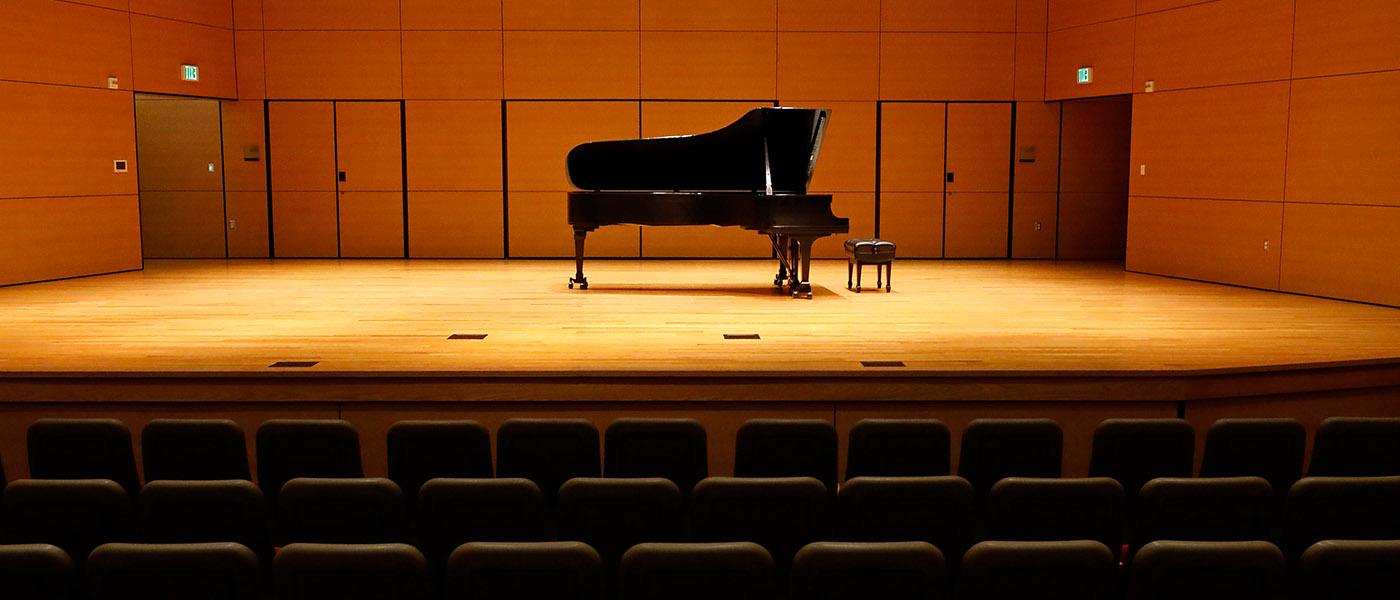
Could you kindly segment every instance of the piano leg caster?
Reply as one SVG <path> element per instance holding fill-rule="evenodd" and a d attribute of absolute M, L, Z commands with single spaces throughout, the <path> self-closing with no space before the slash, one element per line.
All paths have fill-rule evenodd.
<path fill-rule="evenodd" d="M 577 283 L 579 290 L 588 290 L 588 282 L 586 278 L 577 279 L 573 278 L 569 278 L 568 289 L 574 289 Z"/>

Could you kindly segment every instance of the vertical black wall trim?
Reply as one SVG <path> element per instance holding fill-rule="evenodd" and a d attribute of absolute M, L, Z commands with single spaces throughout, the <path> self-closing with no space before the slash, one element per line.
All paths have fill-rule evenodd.
<path fill-rule="evenodd" d="M 1007 259 L 1014 259 L 1014 243 L 1015 169 L 1017 165 L 1017 129 L 1018 107 L 1015 101 L 1011 103 L 1011 122 L 1009 164 L 1009 178 L 1007 236 Z"/>
<path fill-rule="evenodd" d="M 335 186 L 336 223 L 337 235 L 337 249 L 336 258 L 340 258 L 342 253 L 341 244 L 341 229 L 340 202 L 341 190 L 339 172 L 340 174 L 338 151 L 339 146 L 338 129 L 338 106 L 339 102 L 331 102 L 332 111 L 333 131 L 332 141 L 333 145 L 334 171 L 332 175 Z"/>
<path fill-rule="evenodd" d="M 403 229 L 404 259 L 410 258 L 409 231 L 409 201 L 408 172 L 406 122 L 406 100 L 399 100 L 400 108 L 401 157 L 402 163 L 403 211 Z"/>
<path fill-rule="evenodd" d="M 942 259 L 947 259 L 946 251 L 947 225 L 947 206 L 949 194 L 947 177 L 948 167 L 948 146 L 950 114 L 954 103 L 945 101 L 945 111 L 943 149 L 944 161 L 941 177 L 943 188 L 942 201 L 942 229 L 940 254 Z"/>
<path fill-rule="evenodd" d="M 144 240 L 144 229 L 141 225 L 141 216 L 142 208 L 140 182 L 140 136 L 138 108 L 135 92 L 133 95 L 133 129 L 134 155 L 133 160 L 128 162 L 128 173 L 131 173 L 132 167 L 129 162 L 135 162 L 135 174 L 138 180 L 137 193 L 138 203 L 138 241 L 140 248 L 141 270 L 144 270 L 145 255 Z"/>
<path fill-rule="evenodd" d="M 876 132 L 875 173 L 874 190 L 875 194 L 874 205 L 874 237 L 878 239 L 881 234 L 881 161 L 882 137 L 882 121 L 883 101 L 876 101 Z"/>
<path fill-rule="evenodd" d="M 1057 141 L 1057 162 L 1056 185 L 1056 206 L 1055 213 L 1056 217 L 1054 257 L 1057 261 L 1060 256 L 1060 242 L 1061 220 L 1060 212 L 1062 177 L 1063 155 L 1064 120 L 1064 112 L 1065 102 L 1058 103 L 1059 109 L 1059 129 Z"/>
<path fill-rule="evenodd" d="M 270 143 L 270 132 L 271 128 L 270 117 L 270 101 L 264 99 L 264 124 L 265 136 L 263 152 L 263 160 L 265 165 L 266 181 L 268 248 L 268 258 L 276 258 L 273 213 L 273 194 Z"/>
<path fill-rule="evenodd" d="M 223 105 L 223 100 L 215 100 L 218 109 L 219 131 L 220 163 L 221 185 L 221 193 L 223 200 L 223 221 L 221 229 L 225 238 L 225 258 L 229 259 L 229 236 L 227 202 L 227 165 L 224 141 L 224 132 L 222 115 Z"/>
<path fill-rule="evenodd" d="M 501 110 L 501 140 L 502 174 L 502 205 L 503 229 L 502 233 L 503 243 L 503 258 L 510 258 L 509 235 L 508 174 L 507 113 L 507 101 L 503 99 L 500 104 Z"/>

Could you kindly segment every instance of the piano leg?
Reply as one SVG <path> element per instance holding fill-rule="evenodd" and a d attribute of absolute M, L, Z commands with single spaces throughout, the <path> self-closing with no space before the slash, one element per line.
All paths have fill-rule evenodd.
<path fill-rule="evenodd" d="M 576 265 L 576 273 L 575 277 L 569 279 L 568 288 L 573 289 L 577 283 L 581 290 L 588 290 L 588 282 L 583 272 L 584 252 L 585 240 L 588 230 L 581 228 L 575 228 L 574 238 Z"/>
<path fill-rule="evenodd" d="M 773 284 L 776 287 L 782 287 L 786 281 L 788 270 L 787 258 L 788 254 L 787 249 L 787 241 L 784 236 L 773 234 L 769 234 L 770 240 L 777 258 L 778 268 Z"/>
<path fill-rule="evenodd" d="M 793 236 L 793 250 L 794 254 L 792 296 L 812 299 L 812 290 L 809 280 L 810 263 L 813 243 L 821 236 L 807 236 Z"/>

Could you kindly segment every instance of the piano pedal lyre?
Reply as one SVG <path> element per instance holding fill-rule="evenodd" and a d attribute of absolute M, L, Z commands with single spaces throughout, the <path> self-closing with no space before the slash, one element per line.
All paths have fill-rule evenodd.
<path fill-rule="evenodd" d="M 588 283 L 587 278 L 577 279 L 570 277 L 568 281 L 568 289 L 574 289 L 576 284 L 577 284 L 580 290 L 588 290 Z"/>

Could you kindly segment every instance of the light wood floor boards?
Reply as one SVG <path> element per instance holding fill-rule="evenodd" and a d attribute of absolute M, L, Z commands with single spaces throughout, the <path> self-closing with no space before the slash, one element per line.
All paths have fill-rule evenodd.
<path fill-rule="evenodd" d="M 899 261 L 892 294 L 846 292 L 844 261 L 813 263 L 814 300 L 796 300 L 773 293 L 768 261 L 589 261 L 590 291 L 566 290 L 571 261 L 500 261 L 147 261 L 145 271 L 0 289 L 0 376 L 43 373 L 137 373 L 266 374 L 274 372 L 454 375 L 578 373 L 703 376 L 741 373 L 830 374 L 963 374 L 1176 372 L 1400 358 L 1400 310 L 1126 273 L 1118 263 Z M 268 369 L 273 361 L 320 361 L 311 369 Z M 862 360 L 904 361 L 903 369 L 866 369 Z M 485 340 L 448 340 L 456 333 L 488 334 Z M 761 339 L 725 340 L 723 334 L 759 334 Z M 874 269 L 866 269 L 867 285 L 873 287 Z"/>

